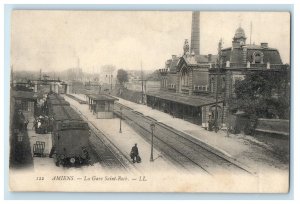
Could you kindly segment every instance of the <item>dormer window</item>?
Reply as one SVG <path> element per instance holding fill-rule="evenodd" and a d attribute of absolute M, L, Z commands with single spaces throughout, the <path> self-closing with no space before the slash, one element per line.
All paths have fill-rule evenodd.
<path fill-rule="evenodd" d="M 263 62 L 263 53 L 259 51 L 255 52 L 254 51 L 252 58 L 253 58 L 253 62 L 251 63 L 256 64 L 262 64 Z"/>
<path fill-rule="evenodd" d="M 258 52 L 255 56 L 255 60 L 254 58 L 255 63 L 260 63 L 261 61 L 261 56 Z"/>

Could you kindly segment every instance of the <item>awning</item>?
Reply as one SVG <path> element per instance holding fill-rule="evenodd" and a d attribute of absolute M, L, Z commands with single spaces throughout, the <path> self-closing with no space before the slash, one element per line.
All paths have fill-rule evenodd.
<path fill-rule="evenodd" d="M 93 100 L 98 101 L 113 101 L 120 100 L 116 98 L 105 94 L 86 94 L 87 97 Z"/>
<path fill-rule="evenodd" d="M 192 106 L 197 107 L 199 107 L 214 104 L 216 103 L 216 101 L 215 97 L 205 96 L 194 96 L 182 94 L 160 91 L 158 92 L 149 92 L 145 94 L 148 96 L 150 96 L 174 102 Z M 218 103 L 223 102 L 223 99 L 219 98 Z"/>
<path fill-rule="evenodd" d="M 39 95 L 35 92 L 23 91 L 12 91 L 11 93 L 14 98 L 23 99 L 27 99 L 36 100 L 38 96 Z"/>

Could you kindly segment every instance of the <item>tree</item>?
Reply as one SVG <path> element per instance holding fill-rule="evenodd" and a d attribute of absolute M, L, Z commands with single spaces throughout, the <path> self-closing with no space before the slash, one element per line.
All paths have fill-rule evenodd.
<path fill-rule="evenodd" d="M 238 81 L 235 84 L 235 91 L 236 97 L 229 102 L 231 112 L 234 112 L 238 110 L 243 111 L 251 117 L 254 118 L 276 118 L 289 119 L 289 92 L 287 86 L 289 83 L 289 74 L 287 70 L 275 71 L 268 70 L 266 71 L 257 71 L 246 75 L 244 80 Z"/>
<path fill-rule="evenodd" d="M 117 78 L 120 84 L 122 85 L 126 82 L 128 82 L 128 74 L 125 70 L 121 69 L 119 69 L 117 73 Z"/>

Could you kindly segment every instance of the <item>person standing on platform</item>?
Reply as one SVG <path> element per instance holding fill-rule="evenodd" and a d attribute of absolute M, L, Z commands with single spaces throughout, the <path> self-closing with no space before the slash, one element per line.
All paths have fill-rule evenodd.
<path fill-rule="evenodd" d="M 139 162 L 138 159 L 139 155 L 138 146 L 137 148 L 137 143 L 134 143 L 136 144 L 132 147 L 131 151 L 130 156 L 133 161 L 133 163 L 138 162 Z"/>

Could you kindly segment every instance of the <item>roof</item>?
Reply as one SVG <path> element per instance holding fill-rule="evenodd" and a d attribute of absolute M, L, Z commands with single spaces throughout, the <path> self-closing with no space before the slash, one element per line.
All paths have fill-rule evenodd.
<path fill-rule="evenodd" d="M 211 59 L 209 61 L 209 56 L 207 55 L 197 55 L 195 56 L 197 63 L 213 63 L 217 61 L 218 57 L 218 55 L 211 55 Z"/>
<path fill-rule="evenodd" d="M 180 58 L 177 57 L 171 61 L 170 66 L 170 71 L 176 71 L 177 69 L 177 65 L 179 61 Z"/>
<path fill-rule="evenodd" d="M 94 100 L 99 101 L 113 101 L 120 100 L 116 98 L 108 95 L 106 94 L 86 94 L 86 96 Z"/>
<path fill-rule="evenodd" d="M 189 55 L 187 56 L 185 55 L 181 57 L 180 60 L 177 65 L 177 71 L 180 71 L 184 65 L 185 63 L 188 67 L 199 68 L 204 68 L 206 69 L 210 67 L 210 64 L 215 64 L 215 63 L 217 60 L 217 55 L 194 55 L 196 56 Z M 211 58 L 210 59 L 210 60 L 207 59 Z"/>
<path fill-rule="evenodd" d="M 186 62 L 188 64 L 197 64 L 196 57 L 191 55 L 185 56 L 184 54 L 183 58 Z"/>
<path fill-rule="evenodd" d="M 234 39 L 235 38 L 246 38 L 244 29 L 240 27 L 235 31 Z"/>
<path fill-rule="evenodd" d="M 183 58 L 186 62 L 186 63 L 190 65 L 194 65 L 206 63 L 213 63 L 217 61 L 218 56 L 216 55 L 210 55 L 210 59 L 209 61 L 209 56 L 207 55 L 196 55 L 194 56 L 190 55 L 188 56 L 183 56 Z"/>
<path fill-rule="evenodd" d="M 22 91 L 12 91 L 12 96 L 16 98 L 30 99 L 35 100 L 37 99 L 38 95 L 36 92 Z"/>
<path fill-rule="evenodd" d="M 160 91 L 156 92 L 148 92 L 147 95 L 152 96 L 166 100 L 172 101 L 183 104 L 197 107 L 204 106 L 208 105 L 213 104 L 216 102 L 215 98 L 207 96 L 192 96 L 183 94 L 167 92 L 163 91 Z M 218 101 L 221 102 L 222 102 L 222 100 Z"/>
<path fill-rule="evenodd" d="M 54 120 L 59 121 L 70 120 L 83 121 L 79 114 L 72 108 L 69 106 L 54 106 L 52 112 Z"/>
<path fill-rule="evenodd" d="M 259 52 L 263 53 L 263 62 L 265 63 L 269 62 L 272 64 L 282 64 L 280 54 L 277 49 L 268 47 L 263 47 L 260 45 L 256 45 L 250 44 L 252 45 L 247 44 L 249 45 L 246 45 L 247 49 L 247 54 L 246 61 L 252 62 L 253 60 L 253 56 L 254 52 Z M 243 49 L 242 47 L 233 49 L 230 47 L 228 48 L 222 49 L 222 54 L 223 62 L 229 61 L 232 63 L 242 63 L 243 59 Z"/>
<path fill-rule="evenodd" d="M 70 106 L 70 103 L 64 100 L 52 99 L 54 100 L 47 100 L 47 103 L 51 105 L 52 106 Z"/>
<path fill-rule="evenodd" d="M 266 47 L 262 47 L 261 45 L 251 44 L 245 44 L 247 45 L 243 45 L 243 47 L 247 47 L 247 49 L 255 49 L 259 50 L 257 49 L 264 50 L 277 50 L 276 48 Z M 227 48 L 222 48 L 222 51 L 226 50 L 230 50 L 233 48 L 231 47 L 225 47 Z"/>

